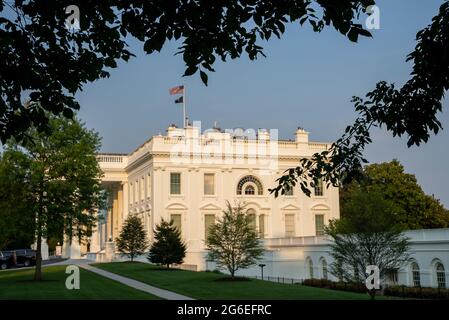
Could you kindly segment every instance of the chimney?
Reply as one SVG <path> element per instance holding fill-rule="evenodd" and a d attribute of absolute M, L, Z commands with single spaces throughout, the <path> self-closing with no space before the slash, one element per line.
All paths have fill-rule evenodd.
<path fill-rule="evenodd" d="M 308 140 L 309 132 L 305 131 L 302 127 L 298 127 L 295 134 L 295 139 L 297 143 L 308 143 L 309 139 Z"/>

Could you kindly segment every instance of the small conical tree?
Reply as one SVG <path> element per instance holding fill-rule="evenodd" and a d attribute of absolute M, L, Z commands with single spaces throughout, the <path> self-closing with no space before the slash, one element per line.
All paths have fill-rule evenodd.
<path fill-rule="evenodd" d="M 128 257 L 133 261 L 136 256 L 143 254 L 148 247 L 148 243 L 146 231 L 144 229 L 143 224 L 140 218 L 134 215 L 130 215 L 126 220 L 120 233 L 119 237 L 116 238 L 116 242 L 118 250 L 121 254 Z"/>
<path fill-rule="evenodd" d="M 156 227 L 154 238 L 155 239 L 148 255 L 148 260 L 153 263 L 163 265 L 169 268 L 170 264 L 181 264 L 186 254 L 186 246 L 182 240 L 180 231 L 173 225 L 173 221 L 168 222 L 163 220 Z"/>

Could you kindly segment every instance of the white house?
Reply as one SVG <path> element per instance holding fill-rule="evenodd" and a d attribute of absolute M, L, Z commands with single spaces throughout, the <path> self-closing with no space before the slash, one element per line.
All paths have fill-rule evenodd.
<path fill-rule="evenodd" d="M 84 246 L 80 248 L 65 247 L 66 256 L 89 251 L 88 257 L 98 261 L 111 260 L 114 255 L 114 239 L 118 236 L 122 224 L 128 215 L 133 214 L 140 216 L 151 240 L 154 228 L 162 219 L 174 221 L 187 245 L 187 254 L 184 267 L 196 270 L 203 270 L 211 267 L 205 259 L 205 240 L 208 227 L 221 215 L 226 203 L 245 202 L 266 248 L 264 260 L 266 275 L 301 279 L 313 277 L 318 278 L 328 277 L 327 266 L 331 263 L 328 243 L 323 237 L 323 226 L 331 219 L 339 218 L 339 197 L 338 188 L 332 187 L 326 188 L 320 182 L 316 185 L 310 197 L 305 196 L 297 186 L 290 194 L 276 197 L 267 190 L 277 185 L 276 181 L 286 169 L 297 166 L 299 160 L 328 149 L 331 143 L 309 142 L 309 133 L 299 127 L 293 140 L 278 140 L 277 130 L 246 130 L 242 129 L 224 130 L 216 128 L 202 132 L 198 122 L 185 128 L 169 127 L 166 135 L 158 135 L 151 138 L 129 154 L 100 154 L 98 158 L 104 174 L 103 181 L 110 194 L 108 210 L 99 214 L 102 218 L 88 248 Z M 415 261 L 391 276 L 391 281 L 411 285 L 419 283 L 423 286 L 446 286 L 447 272 L 449 265 L 449 230 L 421 230 L 407 233 L 412 240 L 412 251 Z M 246 274 L 259 275 L 261 270 L 255 267 L 242 272 Z"/>

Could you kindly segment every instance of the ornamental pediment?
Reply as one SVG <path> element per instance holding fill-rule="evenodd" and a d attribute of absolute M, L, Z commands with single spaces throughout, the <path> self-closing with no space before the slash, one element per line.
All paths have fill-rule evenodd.
<path fill-rule="evenodd" d="M 222 210 L 222 208 L 212 203 L 207 203 L 209 204 L 206 204 L 200 207 L 200 210 Z"/>
<path fill-rule="evenodd" d="M 188 207 L 181 203 L 172 203 L 166 206 L 167 211 L 168 210 L 187 210 L 188 208 Z"/>
<path fill-rule="evenodd" d="M 281 208 L 281 210 L 300 210 L 300 208 L 299 207 L 292 204 L 289 204 Z"/>

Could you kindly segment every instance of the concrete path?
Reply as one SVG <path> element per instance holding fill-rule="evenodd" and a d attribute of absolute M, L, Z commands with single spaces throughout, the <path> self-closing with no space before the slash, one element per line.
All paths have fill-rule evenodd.
<path fill-rule="evenodd" d="M 168 300 L 193 300 L 195 299 L 182 295 L 166 290 L 162 289 L 125 277 L 94 267 L 88 264 L 79 264 L 79 267 L 102 276 L 121 283 L 138 290 L 146 292 L 162 298 Z"/>

